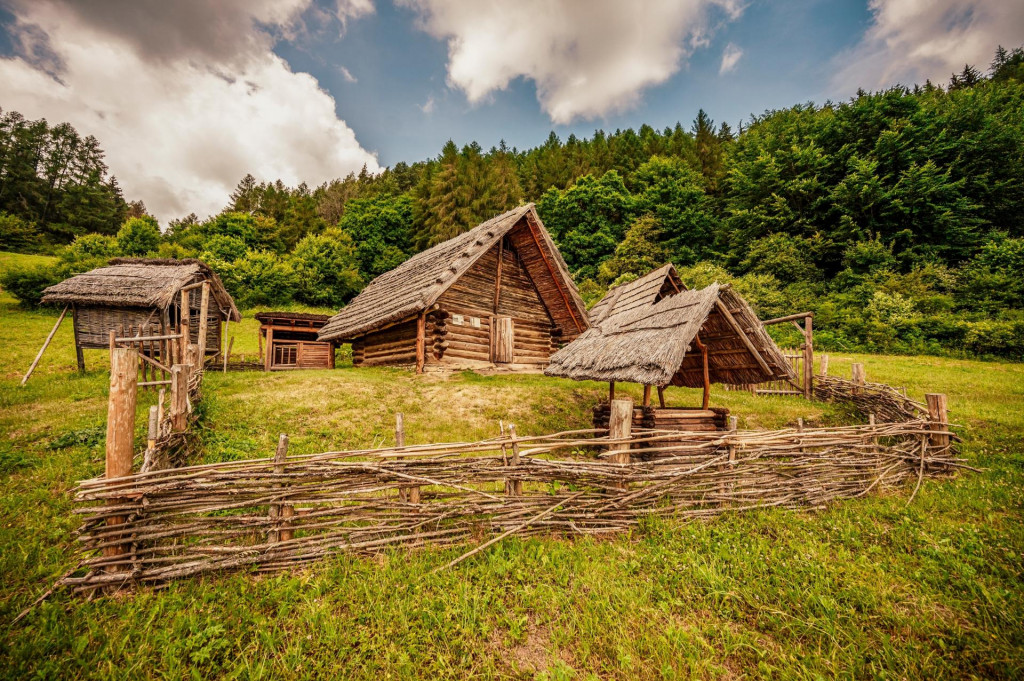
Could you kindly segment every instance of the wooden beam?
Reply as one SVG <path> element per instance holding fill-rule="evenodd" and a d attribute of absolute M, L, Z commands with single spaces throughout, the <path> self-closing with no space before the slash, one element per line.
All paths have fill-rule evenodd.
<path fill-rule="evenodd" d="M 496 278 L 493 307 L 493 313 L 496 315 L 498 311 L 500 298 L 503 263 L 504 245 L 505 237 L 503 236 L 499 239 L 497 255 Z"/>
<path fill-rule="evenodd" d="M 665 392 L 665 386 L 658 386 L 657 390 L 659 401 L 659 405 L 662 409 L 666 407 Z"/>
<path fill-rule="evenodd" d="M 272 365 L 273 353 L 273 335 L 274 331 L 272 328 L 267 330 L 266 339 L 266 345 L 264 357 L 264 371 L 270 371 Z"/>
<path fill-rule="evenodd" d="M 695 342 L 701 353 L 702 359 L 703 390 L 702 403 L 702 409 L 708 409 L 709 404 L 710 388 L 708 350 L 708 346 L 701 341 L 698 333 L 695 337 Z"/>
<path fill-rule="evenodd" d="M 645 383 L 643 394 L 643 407 L 649 407 L 651 403 L 651 385 Z"/>
<path fill-rule="evenodd" d="M 609 385 L 609 403 L 615 399 L 615 382 L 610 380 Z"/>
<path fill-rule="evenodd" d="M 734 330 L 758 364 L 769 376 L 773 376 L 774 373 L 735 319 L 719 298 L 715 303 L 716 307 L 729 324 Z"/>
<path fill-rule="evenodd" d="M 202 288 L 200 310 L 200 316 L 198 330 L 199 360 L 200 366 L 204 363 L 206 350 L 208 327 L 208 319 L 210 295 L 210 286 L 209 282 L 203 282 Z"/>
<path fill-rule="evenodd" d="M 579 332 L 583 332 L 584 328 L 578 319 L 566 293 L 563 288 L 560 278 L 556 275 L 548 256 L 537 235 L 532 221 L 527 213 L 526 220 L 528 229 L 542 257 L 556 287 L 560 293 L 566 307 Z"/>
<path fill-rule="evenodd" d="M 805 325 L 803 331 L 805 340 L 803 351 L 803 387 L 805 399 L 810 400 L 813 398 L 813 383 L 814 379 L 813 364 L 813 316 L 808 316 L 805 320 Z"/>
<path fill-rule="evenodd" d="M 79 340 L 78 317 L 77 310 L 77 306 L 72 306 L 72 315 L 74 342 L 75 346 L 77 365 L 78 371 L 84 373 L 86 369 L 83 350 Z"/>
<path fill-rule="evenodd" d="M 134 348 L 116 347 L 111 352 L 111 367 L 108 403 L 105 473 L 107 479 L 123 477 L 131 474 L 134 451 L 134 440 L 137 397 L 138 351 Z M 104 556 L 116 556 L 124 553 L 128 550 L 122 545 L 115 545 L 104 548 Z M 107 526 L 125 523 L 125 516 L 114 516 L 107 519 Z M 117 505 L 121 500 L 111 499 L 106 503 Z"/>
<path fill-rule="evenodd" d="M 420 374 L 423 373 L 426 357 L 425 337 L 426 311 L 423 311 L 417 318 L 416 355 L 416 373 Z"/>
<path fill-rule="evenodd" d="M 785 316 L 768 320 L 761 322 L 765 325 L 770 325 L 809 318 L 813 318 L 814 314 L 813 312 L 805 312 Z"/>
<path fill-rule="evenodd" d="M 35 369 L 39 362 L 43 354 L 52 340 L 65 317 L 69 308 L 65 306 L 52 329 L 47 337 L 28 370 L 22 379 L 20 385 L 24 386 Z"/>

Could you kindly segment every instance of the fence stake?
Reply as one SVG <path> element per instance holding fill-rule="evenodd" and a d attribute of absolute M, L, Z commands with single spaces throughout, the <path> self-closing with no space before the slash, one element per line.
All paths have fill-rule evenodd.
<path fill-rule="evenodd" d="M 209 282 L 204 281 L 202 286 L 200 310 L 200 315 L 198 331 L 199 359 L 200 363 L 204 362 L 207 342 L 209 302 L 210 296 L 210 286 Z"/>
<path fill-rule="evenodd" d="M 514 424 L 510 423 L 508 428 L 511 441 L 512 455 L 510 465 L 513 469 L 519 466 L 521 460 L 519 446 L 516 436 L 516 432 Z M 506 493 L 510 496 L 522 496 L 522 481 L 517 479 L 506 479 Z"/>
<path fill-rule="evenodd" d="M 159 428 L 164 418 L 164 411 L 165 413 L 164 405 L 166 394 L 166 388 L 160 388 L 159 390 L 157 403 L 158 411 L 157 419 L 158 421 L 158 435 L 159 433 Z"/>
<path fill-rule="evenodd" d="M 810 400 L 813 398 L 813 381 L 814 377 L 813 370 L 813 316 L 809 315 L 804 318 L 804 325 L 803 332 L 805 341 L 803 351 L 803 358 L 804 364 L 803 368 L 804 394 L 805 399 Z"/>
<path fill-rule="evenodd" d="M 632 399 L 616 399 L 611 402 L 609 414 L 609 438 L 613 440 L 630 438 L 634 404 Z M 614 452 L 609 459 L 615 463 L 630 463 L 630 445 L 628 441 L 620 443 L 609 444 L 609 451 Z M 628 489 L 628 482 L 623 482 L 618 485 L 621 489 Z"/>
<path fill-rule="evenodd" d="M 108 403 L 105 473 L 107 479 L 123 477 L 131 474 L 134 449 L 134 436 L 137 395 L 138 351 L 134 348 L 124 348 L 116 347 L 111 350 L 111 367 Z M 104 556 L 117 556 L 128 552 L 123 544 L 104 548 Z M 107 525 L 117 525 L 125 522 L 125 516 L 113 516 L 107 520 Z M 109 503 L 116 506 L 122 500 L 112 499 Z M 118 571 L 120 567 L 114 567 L 111 571 Z"/>
<path fill-rule="evenodd" d="M 864 364 L 860 363 L 852 363 L 851 374 L 854 385 L 852 392 L 855 395 L 862 394 L 866 383 L 866 374 Z"/>
<path fill-rule="evenodd" d="M 398 487 L 400 501 L 407 503 L 420 503 L 421 498 L 420 487 L 417 485 L 407 485 Z M 404 415 L 396 412 L 395 439 L 396 447 L 405 447 Z"/>
<path fill-rule="evenodd" d="M 947 398 L 946 394 L 934 394 L 930 393 L 925 395 L 929 414 L 930 430 L 937 431 L 948 431 L 948 421 Z M 938 449 L 945 449 L 950 443 L 949 435 L 940 433 L 929 436 L 931 446 Z"/>
<path fill-rule="evenodd" d="M 181 353 L 180 359 L 181 363 L 187 363 L 186 355 L 187 347 L 190 342 L 191 335 L 190 326 L 190 300 L 191 294 L 189 290 L 183 290 L 180 295 L 179 325 L 182 338 L 179 342 L 179 349 Z"/>
<path fill-rule="evenodd" d="M 820 375 L 825 377 L 828 373 L 829 359 L 829 354 L 822 354 L 820 362 Z"/>
<path fill-rule="evenodd" d="M 172 367 L 171 376 L 171 401 L 170 408 L 172 432 L 182 432 L 187 428 L 188 405 L 188 385 L 190 380 L 191 366 L 187 364 L 176 364 Z"/>
<path fill-rule="evenodd" d="M 145 472 L 153 469 L 155 465 L 156 443 L 158 436 L 159 414 L 158 416 L 159 409 L 157 405 L 152 405 L 149 409 L 148 416 L 147 445 L 141 470 Z"/>

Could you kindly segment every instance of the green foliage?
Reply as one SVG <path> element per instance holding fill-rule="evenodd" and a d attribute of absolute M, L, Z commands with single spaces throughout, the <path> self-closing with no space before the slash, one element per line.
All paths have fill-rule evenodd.
<path fill-rule="evenodd" d="M 22 252 L 27 253 L 41 250 L 38 240 L 37 228 L 32 224 L 15 215 L 0 211 L 0 251 Z"/>
<path fill-rule="evenodd" d="M 37 265 L 25 267 L 14 267 L 0 272 L 0 287 L 13 296 L 25 307 L 39 307 L 44 289 L 59 282 L 64 278 L 55 267 L 47 265 Z"/>
<path fill-rule="evenodd" d="M 161 235 L 158 224 L 154 218 L 147 216 L 129 218 L 118 232 L 116 238 L 118 250 L 125 256 L 143 256 L 156 251 L 161 241 Z"/>
<path fill-rule="evenodd" d="M 292 256 L 292 263 L 297 280 L 296 300 L 312 305 L 340 307 L 358 292 L 364 283 L 360 276 L 356 251 L 351 236 L 341 229 L 330 229 L 319 235 L 310 235 L 301 240 L 296 247 Z"/>
<path fill-rule="evenodd" d="M 200 258 L 206 261 L 220 261 L 230 263 L 237 261 L 244 257 L 248 249 L 246 242 L 237 236 L 222 234 L 217 234 L 205 240 Z"/>
<path fill-rule="evenodd" d="M 663 265 L 667 257 L 667 251 L 660 243 L 661 231 L 657 219 L 649 215 L 637 219 L 629 229 L 621 243 L 616 247 L 614 256 L 602 263 L 599 270 L 599 281 L 612 282 L 616 285 L 628 281 L 622 277 L 631 277 L 627 280 L 633 280 Z"/>
<path fill-rule="evenodd" d="M 356 245 L 359 270 L 366 282 L 395 267 L 409 257 L 411 246 L 411 227 L 413 215 L 413 203 L 409 196 L 383 197 L 369 199 L 354 199 L 347 202 L 345 212 L 338 224 L 351 238 Z"/>
<path fill-rule="evenodd" d="M 297 274 L 288 261 L 274 253 L 266 251 L 249 250 L 243 258 L 231 263 L 212 263 L 239 307 L 247 308 L 259 305 L 278 306 L 288 304 L 292 299 L 299 286 Z"/>

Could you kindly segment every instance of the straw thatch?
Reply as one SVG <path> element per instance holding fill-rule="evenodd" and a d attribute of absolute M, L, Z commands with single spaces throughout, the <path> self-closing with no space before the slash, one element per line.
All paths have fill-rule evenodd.
<path fill-rule="evenodd" d="M 795 378 L 792 369 L 781 351 L 770 338 L 754 312 L 742 298 L 728 287 L 714 284 L 701 290 L 683 290 L 647 304 L 623 306 L 610 299 L 611 312 L 582 335 L 552 356 L 545 374 L 581 380 L 617 381 L 654 385 L 703 386 L 703 364 L 696 340 L 708 346 L 709 382 L 730 383 L 755 383 L 769 380 Z M 748 339 L 770 370 L 765 371 L 739 334 Z M 738 332 L 723 311 L 723 307 L 739 326 Z M 658 276 L 665 280 L 667 271 Z"/>
<path fill-rule="evenodd" d="M 514 209 L 487 221 L 469 231 L 417 254 L 396 268 L 377 277 L 321 330 L 319 340 L 350 340 L 387 325 L 410 317 L 428 308 L 482 256 L 504 236 L 525 219 L 530 222 L 559 278 L 558 284 L 569 299 L 579 319 L 587 319 L 586 308 L 571 277 L 567 266 L 531 203 Z"/>
<path fill-rule="evenodd" d="M 263 312 L 255 314 L 254 318 L 264 324 L 268 324 L 276 320 L 291 320 L 324 324 L 329 321 L 330 315 L 281 311 L 276 312 Z"/>
<path fill-rule="evenodd" d="M 624 313 L 654 303 L 666 296 L 687 289 L 682 283 L 673 265 L 669 263 L 635 280 L 612 288 L 589 312 L 592 323 L 598 324 L 611 316 Z"/>
<path fill-rule="evenodd" d="M 43 303 L 72 304 L 84 307 L 98 307 L 164 309 L 171 304 L 184 286 L 204 280 L 210 281 L 212 298 L 223 315 L 232 321 L 241 321 L 241 316 L 230 295 L 217 275 L 204 263 L 196 259 L 167 259 L 117 258 L 110 261 L 110 265 L 77 275 L 46 289 L 42 299 Z"/>

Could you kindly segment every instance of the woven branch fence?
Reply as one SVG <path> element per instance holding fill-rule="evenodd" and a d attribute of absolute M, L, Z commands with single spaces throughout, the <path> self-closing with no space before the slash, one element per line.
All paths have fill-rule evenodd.
<path fill-rule="evenodd" d="M 644 443 L 645 462 L 615 463 L 600 455 L 579 456 L 581 448 L 621 446 L 622 442 L 588 430 L 533 437 L 504 437 L 486 441 L 338 452 L 222 463 L 142 473 L 123 478 L 84 480 L 75 493 L 84 522 L 78 537 L 83 555 L 79 570 L 61 580 L 60 585 L 78 591 L 129 584 L 156 584 L 200 574 L 237 570 L 276 571 L 302 565 L 336 552 L 373 553 L 394 547 L 445 546 L 507 536 L 600 534 L 630 530 L 645 516 L 696 518 L 756 508 L 820 508 L 834 500 L 857 497 L 965 466 L 950 446 L 951 433 L 933 422 L 918 418 L 907 422 L 798 430 L 689 433 L 638 430 L 628 441 L 630 448 Z M 410 484 L 418 487 L 417 503 L 406 501 Z"/>

